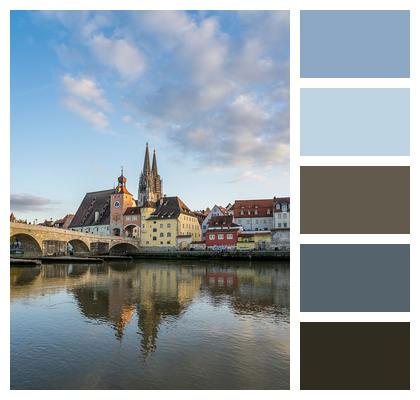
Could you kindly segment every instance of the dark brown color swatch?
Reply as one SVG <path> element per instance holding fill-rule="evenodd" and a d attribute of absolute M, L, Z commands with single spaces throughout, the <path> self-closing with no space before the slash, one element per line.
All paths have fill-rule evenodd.
<path fill-rule="evenodd" d="M 410 386 L 410 324 L 403 322 L 347 322 L 343 323 L 333 322 L 301 323 L 300 346 L 300 386 L 302 390 L 320 389 L 345 390 L 349 389 L 362 390 L 376 389 L 380 390 L 391 389 L 408 390 Z"/>
<path fill-rule="evenodd" d="M 308 166 L 302 166 L 301 171 L 300 182 L 301 194 L 300 206 L 301 234 L 410 234 L 410 170 L 408 166 L 330 166 L 326 167 Z"/>

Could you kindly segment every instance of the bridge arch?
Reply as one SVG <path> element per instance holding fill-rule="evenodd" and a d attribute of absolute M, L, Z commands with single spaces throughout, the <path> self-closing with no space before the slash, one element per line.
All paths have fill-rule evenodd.
<path fill-rule="evenodd" d="M 124 228 L 124 235 L 129 238 L 138 238 L 139 236 L 140 229 L 137 225 L 133 224 L 127 224 Z"/>
<path fill-rule="evenodd" d="M 35 237 L 25 233 L 17 233 L 10 236 L 10 248 L 11 254 L 14 254 L 15 256 L 30 257 L 38 257 L 42 256 L 42 245 L 37 241 Z M 23 252 L 23 254 L 20 253 Z"/>
<path fill-rule="evenodd" d="M 68 254 L 76 256 L 89 255 L 90 251 L 89 246 L 83 241 L 79 239 L 73 239 L 69 241 L 68 242 Z"/>
<path fill-rule="evenodd" d="M 110 249 L 110 255 L 129 255 L 138 253 L 138 249 L 135 245 L 125 242 L 121 243 L 118 243 L 113 245 Z"/>

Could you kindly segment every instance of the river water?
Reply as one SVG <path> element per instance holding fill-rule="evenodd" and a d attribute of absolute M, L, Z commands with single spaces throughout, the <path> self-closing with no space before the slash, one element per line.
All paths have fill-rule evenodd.
<path fill-rule="evenodd" d="M 141 261 L 137 262 L 116 262 L 92 265 L 80 264 L 54 264 L 31 268 L 11 268 L 11 389 L 289 389 L 289 264 L 276 262 L 219 262 Z"/>

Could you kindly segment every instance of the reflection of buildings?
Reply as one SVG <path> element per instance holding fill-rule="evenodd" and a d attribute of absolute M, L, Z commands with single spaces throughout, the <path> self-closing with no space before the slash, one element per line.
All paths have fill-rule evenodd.
<path fill-rule="evenodd" d="M 142 337 L 141 344 L 143 354 L 147 354 L 156 349 L 156 340 L 160 325 L 167 316 L 177 317 L 182 314 L 194 295 L 200 288 L 202 278 L 190 269 L 164 267 L 160 266 L 136 268 L 129 270 L 115 270 L 109 267 L 108 274 L 108 284 L 90 285 L 77 287 L 72 290 L 81 311 L 86 317 L 110 323 L 115 330 L 117 338 L 122 339 L 126 326 L 130 323 L 137 311 L 139 333 Z"/>
<path fill-rule="evenodd" d="M 268 313 L 277 316 L 283 314 L 288 314 L 289 306 L 289 269 L 266 268 L 263 272 L 253 268 L 247 268 L 242 267 L 233 269 L 213 269 L 205 273 L 205 282 L 207 289 L 217 304 L 219 295 L 230 295 L 229 301 L 235 311 L 240 314 L 244 313 L 249 314 Z"/>
<path fill-rule="evenodd" d="M 222 301 L 236 314 L 258 315 L 279 317 L 287 320 L 289 304 L 289 267 L 272 267 L 260 264 L 258 268 L 244 263 L 213 264 L 209 263 L 198 265 L 175 263 L 116 263 L 96 265 L 46 265 L 35 269 L 21 268 L 11 268 L 11 299 L 26 296 L 31 296 L 66 290 L 73 295 L 82 314 L 89 319 L 98 321 L 112 327 L 118 340 L 122 340 L 130 326 L 137 330 L 141 338 L 140 350 L 146 356 L 156 349 L 159 329 L 164 324 L 180 318 L 200 291 L 206 302 L 210 299 L 215 306 Z"/>

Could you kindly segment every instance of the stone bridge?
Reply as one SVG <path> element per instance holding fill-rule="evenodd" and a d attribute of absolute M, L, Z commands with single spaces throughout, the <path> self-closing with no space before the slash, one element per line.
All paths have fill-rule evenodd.
<path fill-rule="evenodd" d="M 72 249 L 71 254 L 76 256 L 106 254 L 133 254 L 139 251 L 140 244 L 138 239 L 115 236 L 105 236 L 79 232 L 72 230 L 62 229 L 22 223 L 10 223 L 10 233 L 11 255 L 12 249 L 17 249 L 16 254 L 25 257 L 53 256 L 60 255 L 68 255 L 69 248 Z M 19 250 L 23 250 L 23 255 Z"/>

